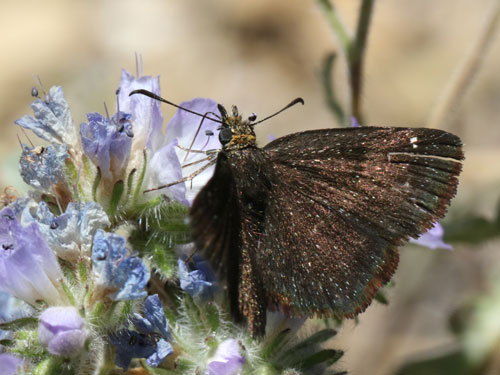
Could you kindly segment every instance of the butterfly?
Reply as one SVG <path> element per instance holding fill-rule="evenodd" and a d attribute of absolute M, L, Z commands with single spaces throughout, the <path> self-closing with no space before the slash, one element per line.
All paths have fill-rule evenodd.
<path fill-rule="evenodd" d="M 408 240 L 419 236 L 445 215 L 451 199 L 456 192 L 464 155 L 460 138 L 442 130 L 422 128 L 370 127 L 323 129 L 298 132 L 274 140 L 262 148 L 257 147 L 254 129 L 256 116 L 244 119 L 234 106 L 230 114 L 219 104 L 221 116 L 219 138 L 221 149 L 214 158 L 215 170 L 212 177 L 195 198 L 190 211 L 192 234 L 195 243 L 221 277 L 226 281 L 232 315 L 238 320 L 247 320 L 250 332 L 256 337 L 265 334 L 267 310 L 280 311 L 287 316 L 350 318 L 365 310 L 379 288 L 387 283 L 397 268 L 399 257 L 397 248 Z M 302 100 L 298 98 L 284 109 Z"/>

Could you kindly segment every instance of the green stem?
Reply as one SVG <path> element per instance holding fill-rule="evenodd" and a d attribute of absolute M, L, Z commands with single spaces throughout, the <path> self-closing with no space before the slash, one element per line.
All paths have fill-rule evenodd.
<path fill-rule="evenodd" d="M 430 115 L 427 123 L 430 128 L 434 128 L 443 127 L 444 123 L 450 121 L 452 117 L 453 111 L 459 104 L 465 94 L 470 87 L 474 77 L 480 68 L 483 58 L 486 54 L 496 33 L 500 19 L 500 0 L 493 0 L 487 14 L 487 19 L 485 20 L 477 38 L 472 44 L 464 59 L 458 67 L 445 89 Z"/>
<path fill-rule="evenodd" d="M 366 47 L 368 32 L 371 21 L 373 10 L 375 0 L 363 0 L 360 9 L 356 33 L 355 37 L 348 55 L 350 71 L 351 95 L 352 115 L 357 118 L 360 123 L 363 123 L 361 108 L 361 97 L 363 70 L 363 65 Z"/>
<path fill-rule="evenodd" d="M 362 0 L 357 25 L 356 33 L 353 38 L 343 24 L 335 8 L 329 0 L 318 0 L 328 20 L 331 27 L 338 39 L 347 61 L 349 79 L 351 107 L 351 114 L 357 118 L 359 122 L 363 122 L 361 107 L 362 75 L 364 58 L 368 33 L 373 11 L 375 0 Z M 344 120 L 346 126 L 350 126 L 351 120 L 350 116 L 346 113 Z"/>
<path fill-rule="evenodd" d="M 352 38 L 346 28 L 343 24 L 334 6 L 330 2 L 329 0 L 319 0 L 320 5 L 321 5 L 334 32 L 337 36 L 339 40 L 341 47 L 347 57 L 348 57 L 350 48 L 352 42 Z"/>

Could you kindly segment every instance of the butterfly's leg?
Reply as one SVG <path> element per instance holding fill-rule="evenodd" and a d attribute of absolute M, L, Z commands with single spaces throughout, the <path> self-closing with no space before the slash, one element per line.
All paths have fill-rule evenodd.
<path fill-rule="evenodd" d="M 192 173 L 190 175 L 178 180 L 161 186 L 146 190 L 142 193 L 146 193 L 152 191 L 158 190 L 172 186 L 187 181 L 191 180 L 205 170 L 211 166 L 215 164 L 216 160 L 215 158 L 211 159 L 208 163 Z"/>

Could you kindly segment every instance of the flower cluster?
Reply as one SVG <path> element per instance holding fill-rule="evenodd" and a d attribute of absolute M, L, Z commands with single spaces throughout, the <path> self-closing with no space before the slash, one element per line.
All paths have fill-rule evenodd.
<path fill-rule="evenodd" d="M 142 76 L 137 78 L 123 70 L 117 95 L 117 109 L 114 115 L 90 113 L 78 128 L 75 124 L 61 87 L 51 87 L 43 99 L 38 97 L 31 105 L 34 115 L 21 117 L 16 124 L 33 132 L 48 143 L 40 148 L 23 144 L 19 167 L 22 178 L 33 189 L 28 196 L 11 199 L 0 212 L 0 369 L 2 374 L 32 373 L 45 374 L 67 371 L 78 374 L 114 372 L 142 364 L 152 371 L 156 367 L 179 368 L 180 362 L 199 372 L 213 373 L 213 369 L 225 362 L 226 369 L 216 373 L 229 375 L 239 373 L 246 360 L 233 345 L 226 350 L 227 342 L 234 342 L 243 332 L 224 320 L 213 302 L 217 291 L 215 277 L 202 260 L 188 262 L 179 245 L 188 241 L 189 235 L 186 219 L 187 210 L 197 192 L 211 177 L 214 168 L 208 168 L 187 183 L 175 183 L 198 169 L 203 161 L 199 153 L 186 151 L 215 149 L 219 146 L 217 138 L 218 123 L 205 118 L 199 137 L 193 138 L 202 118 L 180 109 L 163 130 L 163 117 L 158 102 L 142 95 L 128 96 L 134 89 L 145 89 L 159 95 L 159 77 Z M 212 327 L 205 327 L 206 337 L 192 330 L 193 323 L 186 320 L 187 313 L 203 301 L 210 304 Z M 154 283 L 163 280 L 174 284 L 179 278 L 181 285 L 170 290 L 180 296 L 161 302 L 157 294 L 148 294 Z M 214 100 L 198 98 L 180 105 L 199 114 L 219 112 Z M 208 336 L 212 346 L 199 349 Z M 175 182 L 162 190 L 154 188 Z M 181 307 L 177 299 L 183 296 Z"/>

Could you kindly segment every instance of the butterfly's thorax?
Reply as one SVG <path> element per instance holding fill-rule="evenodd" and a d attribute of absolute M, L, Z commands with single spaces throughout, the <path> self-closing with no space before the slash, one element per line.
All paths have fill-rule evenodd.
<path fill-rule="evenodd" d="M 233 174 L 235 177 L 235 181 L 237 189 L 241 194 L 242 198 L 256 200 L 265 200 L 271 187 L 271 179 L 272 169 L 267 161 L 268 156 L 266 152 L 254 146 L 242 149 L 225 152 L 227 157 Z"/>
<path fill-rule="evenodd" d="M 225 125 L 231 129 L 232 133 L 232 137 L 229 143 L 223 145 L 223 151 L 237 150 L 242 149 L 248 147 L 255 147 L 256 143 L 256 138 L 255 133 L 252 126 L 250 122 L 246 120 L 242 120 L 242 118 L 241 115 L 231 116 L 225 119 Z"/>

